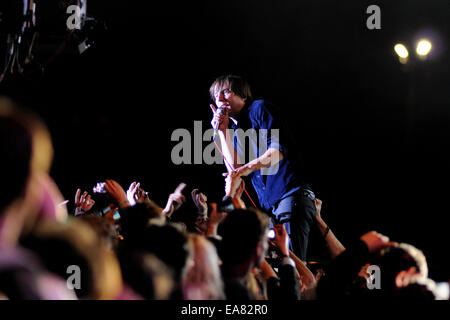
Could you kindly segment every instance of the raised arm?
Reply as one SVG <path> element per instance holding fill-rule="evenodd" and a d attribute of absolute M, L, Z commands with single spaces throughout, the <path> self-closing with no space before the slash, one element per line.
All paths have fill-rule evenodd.
<path fill-rule="evenodd" d="M 342 244 L 336 237 L 322 218 L 320 212 L 321 214 L 322 201 L 315 197 L 314 202 L 316 209 L 317 214 L 316 217 L 316 223 L 328 246 L 329 251 L 332 258 L 334 258 L 343 252 L 345 248 Z"/>
<path fill-rule="evenodd" d="M 301 292 L 305 292 L 304 291 L 313 287 L 316 285 L 316 280 L 314 275 L 303 261 L 299 258 L 291 251 L 289 249 L 289 257 L 294 260 L 296 267 L 297 270 L 300 276 L 301 284 Z"/>
<path fill-rule="evenodd" d="M 186 200 L 185 196 L 182 193 L 187 184 L 184 183 L 180 183 L 172 194 L 170 194 L 165 208 L 162 211 L 165 216 L 170 218 L 170 217 L 173 213 L 175 211 L 180 208 L 180 207 Z"/>

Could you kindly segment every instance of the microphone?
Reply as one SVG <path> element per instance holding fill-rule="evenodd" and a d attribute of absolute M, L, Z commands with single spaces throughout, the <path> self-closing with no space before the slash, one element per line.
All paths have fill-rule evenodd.
<path fill-rule="evenodd" d="M 224 115 L 226 114 L 226 109 L 222 107 L 220 107 L 216 110 L 221 114 Z M 221 123 L 217 122 L 214 127 L 213 130 L 214 128 L 214 134 L 216 135 L 220 124 Z"/>

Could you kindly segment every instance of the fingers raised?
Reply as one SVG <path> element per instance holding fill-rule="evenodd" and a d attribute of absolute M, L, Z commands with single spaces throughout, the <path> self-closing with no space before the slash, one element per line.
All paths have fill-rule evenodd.
<path fill-rule="evenodd" d="M 80 189 L 77 189 L 75 197 L 75 205 L 78 205 L 81 191 Z"/>
<path fill-rule="evenodd" d="M 86 201 L 86 196 L 89 194 L 85 191 L 82 195 L 80 199 L 81 204 L 82 203 Z"/>
<path fill-rule="evenodd" d="M 175 190 L 174 194 L 175 193 L 180 193 L 180 195 L 186 186 L 186 184 L 184 183 L 180 183 Z"/>

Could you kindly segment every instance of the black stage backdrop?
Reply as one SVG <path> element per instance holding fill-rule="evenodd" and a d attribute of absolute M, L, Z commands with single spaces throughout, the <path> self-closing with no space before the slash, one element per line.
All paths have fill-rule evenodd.
<path fill-rule="evenodd" d="M 167 196 L 181 181 L 205 191 L 212 201 L 223 196 L 223 165 L 190 164 L 174 165 L 170 153 L 177 142 L 171 141 L 172 131 L 184 127 L 193 134 L 195 121 L 202 121 L 203 129 L 209 128 L 211 116 L 208 92 L 210 83 L 216 76 L 226 73 L 240 74 L 248 78 L 257 96 L 270 100 L 288 120 L 297 144 L 304 175 L 324 203 L 323 216 L 344 244 L 370 230 L 376 230 L 387 235 L 393 240 L 411 243 L 423 250 L 428 259 L 431 277 L 440 281 L 449 279 L 447 256 L 448 231 L 449 165 L 450 76 L 448 44 L 450 37 L 450 2 L 446 1 L 256 1 L 117 1 L 95 0 L 88 3 L 88 13 L 106 24 L 107 30 L 98 34 L 94 45 L 81 55 L 67 47 L 45 70 L 44 74 L 5 79 L 0 85 L 0 93 L 11 96 L 39 113 L 46 121 L 51 131 L 55 148 L 55 157 L 51 173 L 67 199 L 72 200 L 77 186 L 90 191 L 96 182 L 109 178 L 117 179 L 124 188 L 137 179 L 156 201 L 163 206 Z M 422 35 L 429 36 L 434 46 L 428 61 L 419 61 L 414 54 L 415 41 Z M 381 30 L 368 30 L 366 8 L 373 3 L 381 7 Z M 401 65 L 392 48 L 398 41 L 407 45 L 411 56 L 408 64 Z M 42 32 L 41 42 L 51 42 L 51 18 L 46 18 L 48 31 Z"/>

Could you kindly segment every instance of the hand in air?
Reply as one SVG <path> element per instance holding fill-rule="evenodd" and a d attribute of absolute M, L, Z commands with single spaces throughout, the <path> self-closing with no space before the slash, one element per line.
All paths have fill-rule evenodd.
<path fill-rule="evenodd" d="M 95 202 L 88 193 L 86 190 L 81 196 L 81 190 L 77 189 L 75 197 L 75 216 L 80 215 L 88 211 L 92 208 L 95 203 Z"/>
<path fill-rule="evenodd" d="M 182 193 L 182 192 L 186 186 L 186 184 L 184 183 L 180 183 L 172 194 L 170 194 L 167 202 L 166 206 L 163 211 L 164 214 L 169 216 L 181 206 L 186 200 L 185 196 Z"/>
<path fill-rule="evenodd" d="M 191 193 L 192 198 L 198 210 L 198 213 L 201 215 L 207 215 L 208 209 L 207 200 L 207 196 L 199 191 L 198 189 L 193 189 Z"/>
<path fill-rule="evenodd" d="M 133 182 L 127 191 L 127 198 L 131 206 L 133 206 L 138 202 L 145 201 L 145 200 L 148 196 L 148 192 L 146 192 L 142 189 L 140 187 L 140 183 L 134 182 Z"/>

